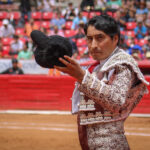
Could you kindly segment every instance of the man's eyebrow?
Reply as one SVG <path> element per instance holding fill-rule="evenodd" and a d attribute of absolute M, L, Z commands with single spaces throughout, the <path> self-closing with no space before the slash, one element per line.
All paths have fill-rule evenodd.
<path fill-rule="evenodd" d="M 89 38 L 93 36 L 88 35 L 85 37 Z"/>
<path fill-rule="evenodd" d="M 88 35 L 87 36 L 87 37 L 98 36 L 103 36 L 103 34 L 99 33 L 100 34 Z"/>

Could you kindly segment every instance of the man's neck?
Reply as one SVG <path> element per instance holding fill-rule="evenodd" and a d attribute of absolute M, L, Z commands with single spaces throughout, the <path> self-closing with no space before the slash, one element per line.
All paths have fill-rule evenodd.
<path fill-rule="evenodd" d="M 107 58 L 103 60 L 100 60 L 100 64 L 104 64 L 114 53 L 118 50 L 118 45 Z"/>
<path fill-rule="evenodd" d="M 118 47 L 116 47 L 113 51 L 106 59 L 98 61 L 100 62 L 99 65 L 98 65 L 92 70 L 96 70 L 100 65 L 102 67 L 107 60 L 118 50 Z"/>

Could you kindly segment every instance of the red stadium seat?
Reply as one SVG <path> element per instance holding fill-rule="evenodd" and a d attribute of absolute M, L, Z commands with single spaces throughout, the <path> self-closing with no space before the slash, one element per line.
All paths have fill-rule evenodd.
<path fill-rule="evenodd" d="M 27 14 L 26 16 L 25 14 L 24 19 L 26 19 L 27 21 L 28 17 Z"/>
<path fill-rule="evenodd" d="M 113 14 L 113 18 L 116 18 L 117 14 L 115 11 Z"/>
<path fill-rule="evenodd" d="M 125 31 L 123 30 L 119 32 L 122 34 L 120 35 L 125 35 Z"/>
<path fill-rule="evenodd" d="M 26 41 L 28 41 L 24 38 L 22 37 L 18 39 L 20 40 L 25 44 Z"/>
<path fill-rule="evenodd" d="M 101 15 L 101 13 L 99 12 L 90 12 L 89 17 L 89 18 L 93 18 L 92 17 Z"/>
<path fill-rule="evenodd" d="M 2 49 L 2 55 L 3 57 L 8 56 L 9 56 L 10 48 L 10 46 L 3 46 Z"/>
<path fill-rule="evenodd" d="M 84 11 L 83 10 L 82 15 L 88 18 L 89 16 L 89 12 Z"/>
<path fill-rule="evenodd" d="M 34 21 L 34 23 L 37 27 L 38 26 L 39 29 L 41 25 L 41 21 Z"/>
<path fill-rule="evenodd" d="M 24 28 L 18 28 L 15 30 L 15 34 L 18 35 L 25 35 Z"/>
<path fill-rule="evenodd" d="M 130 39 L 128 39 L 125 41 L 128 46 L 131 46 L 131 41 L 133 40 Z M 139 40 L 135 38 L 134 41 L 135 44 L 139 45 L 138 41 Z"/>
<path fill-rule="evenodd" d="M 139 42 L 138 44 L 138 39 L 136 37 L 134 40 L 135 44 L 137 44 L 138 46 Z"/>
<path fill-rule="evenodd" d="M 82 38 L 81 38 L 77 40 L 76 43 L 78 47 L 86 46 L 87 44 L 86 39 Z"/>
<path fill-rule="evenodd" d="M 126 25 L 126 29 L 129 30 L 133 30 L 136 26 L 136 22 L 127 22 Z"/>
<path fill-rule="evenodd" d="M 126 42 L 127 45 L 130 46 L 131 40 L 132 39 L 127 39 Z"/>
<path fill-rule="evenodd" d="M 43 21 L 41 25 L 42 27 L 47 29 L 50 28 L 50 22 L 48 21 Z"/>
<path fill-rule="evenodd" d="M 72 38 L 72 41 L 76 43 L 76 39 L 74 38 Z"/>
<path fill-rule="evenodd" d="M 3 46 L 10 45 L 13 40 L 12 38 L 2 38 L 2 42 Z"/>
<path fill-rule="evenodd" d="M 2 49 L 3 51 L 8 52 L 10 51 L 10 46 L 3 46 Z"/>
<path fill-rule="evenodd" d="M 65 37 L 70 37 L 75 35 L 76 33 L 76 31 L 74 30 L 65 30 Z"/>
<path fill-rule="evenodd" d="M 148 41 L 145 39 L 140 39 L 138 43 L 141 47 L 142 46 L 146 44 L 147 44 Z"/>
<path fill-rule="evenodd" d="M 10 12 L 9 15 L 10 20 L 11 18 L 12 17 L 14 18 L 12 19 L 19 20 L 21 17 L 21 15 L 19 11 L 13 11 L 15 12 Z"/>
<path fill-rule="evenodd" d="M 134 31 L 126 31 L 125 34 L 129 37 L 135 37 L 135 35 Z"/>
<path fill-rule="evenodd" d="M 53 12 L 43 12 L 42 17 L 44 20 L 51 20 L 53 16 Z"/>
<path fill-rule="evenodd" d="M 78 47 L 78 50 L 80 55 L 84 53 L 87 48 L 88 47 Z"/>
<path fill-rule="evenodd" d="M 113 17 L 113 13 L 111 11 L 107 11 L 106 14 L 112 17 Z"/>
<path fill-rule="evenodd" d="M 8 13 L 4 11 L 0 12 L 0 18 L 1 20 L 9 18 L 8 17 Z"/>
<path fill-rule="evenodd" d="M 72 23 L 72 21 L 67 21 L 65 24 L 65 29 L 70 30 L 72 26 L 73 21 Z"/>
<path fill-rule="evenodd" d="M 40 12 L 32 12 L 31 16 L 32 16 L 33 19 L 38 20 L 42 18 L 42 13 Z"/>
<path fill-rule="evenodd" d="M 0 21 L 0 26 L 2 26 L 2 21 Z"/>

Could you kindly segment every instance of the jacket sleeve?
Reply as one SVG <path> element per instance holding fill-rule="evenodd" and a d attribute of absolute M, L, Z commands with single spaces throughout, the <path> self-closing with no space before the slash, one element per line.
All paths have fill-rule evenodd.
<path fill-rule="evenodd" d="M 128 66 L 118 65 L 114 70 L 114 71 L 111 76 L 111 80 L 107 77 L 109 77 L 109 73 L 100 80 L 95 76 L 91 74 L 87 71 L 82 82 L 79 86 L 79 90 L 85 94 L 87 96 L 93 100 L 98 104 L 114 113 L 118 113 L 119 111 L 122 107 L 125 104 L 128 93 L 132 85 L 135 78 L 135 76 L 134 72 L 132 72 Z"/>
<path fill-rule="evenodd" d="M 10 74 L 10 69 L 8 69 L 0 73 L 1 74 Z"/>

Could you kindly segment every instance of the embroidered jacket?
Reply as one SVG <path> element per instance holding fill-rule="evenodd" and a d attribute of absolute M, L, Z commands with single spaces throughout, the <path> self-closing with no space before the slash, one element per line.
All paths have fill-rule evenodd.
<path fill-rule="evenodd" d="M 77 86 L 80 92 L 80 97 L 81 97 L 79 105 L 79 113 L 78 113 L 80 120 L 80 125 L 85 125 L 98 123 L 111 122 L 122 120 L 125 120 L 131 112 L 139 102 L 144 94 L 148 92 L 148 91 L 146 86 L 150 84 L 145 80 L 143 75 L 138 67 L 137 63 L 130 55 L 123 51 L 120 49 L 115 53 L 106 61 L 102 67 L 98 68 L 91 75 L 87 69 L 82 83 Z"/>

